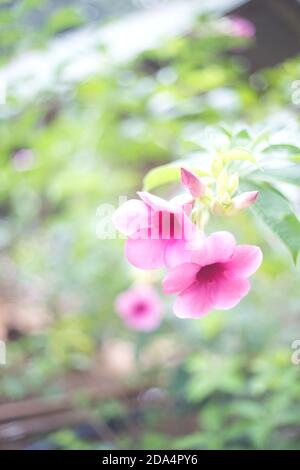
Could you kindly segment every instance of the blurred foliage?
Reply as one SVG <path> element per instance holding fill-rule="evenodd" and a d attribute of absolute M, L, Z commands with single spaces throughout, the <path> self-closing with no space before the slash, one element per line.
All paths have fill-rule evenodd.
<path fill-rule="evenodd" d="M 98 363 L 97 352 L 108 344 L 109 356 L 114 354 L 116 344 L 124 342 L 134 367 L 127 373 L 123 383 L 142 385 L 146 379 L 154 386 L 139 396 L 134 406 L 113 399 L 103 404 L 87 404 L 100 431 L 92 440 L 73 429 L 60 430 L 48 436 L 48 442 L 60 448 L 125 448 L 258 449 L 299 448 L 299 405 L 300 369 L 291 362 L 291 342 L 299 336 L 299 275 L 280 242 L 260 225 L 256 226 L 248 213 L 221 223 L 234 231 L 239 241 L 262 245 L 265 257 L 263 266 L 254 278 L 252 292 L 234 311 L 215 312 L 198 321 L 182 321 L 173 316 L 170 303 L 166 304 L 165 321 L 160 330 L 148 335 L 127 331 L 115 314 L 113 306 L 115 296 L 143 274 L 130 270 L 123 256 L 123 241 L 99 240 L 99 204 L 118 204 L 119 195 L 132 196 L 141 186 L 144 175 L 156 165 L 170 164 L 173 171 L 150 172 L 145 183 L 151 189 L 160 186 L 158 192 L 170 196 L 178 190 L 176 160 L 202 160 L 205 168 L 207 147 L 231 132 L 245 150 L 250 143 L 268 142 L 267 153 L 272 160 L 280 154 L 298 163 L 299 108 L 291 102 L 292 83 L 300 77 L 300 57 L 274 68 L 250 74 L 243 56 L 248 41 L 225 34 L 214 20 L 199 18 L 189 33 L 170 39 L 156 49 L 146 51 L 131 62 L 73 83 L 62 83 L 58 72 L 51 92 L 42 90 L 31 100 L 22 100 L 14 89 L 0 110 L 1 169 L 0 174 L 0 254 L 1 334 L 8 337 L 8 366 L 0 369 L 1 401 L 68 393 L 68 377 L 75 372 L 85 374 L 95 369 L 101 378 L 105 362 Z M 3 57 L 16 52 L 15 43 L 21 32 L 28 40 L 21 40 L 21 49 L 35 43 L 26 29 L 10 27 L 20 15 L 31 16 L 46 2 L 14 2 L 14 9 L 1 8 L 2 22 L 8 21 L 8 28 L 0 31 Z M 259 209 L 275 219 L 278 210 L 285 211 L 285 202 L 268 199 L 268 183 L 280 190 L 283 179 L 287 182 L 294 201 L 299 204 L 299 170 L 294 171 L 276 177 L 276 169 L 254 179 L 266 191 Z M 81 11 L 66 2 L 48 16 L 46 39 L 56 33 L 85 23 Z M 286 231 L 275 228 L 295 256 L 298 240 L 292 235 L 296 219 L 289 220 L 290 228 Z M 116 359 L 122 363 L 127 359 L 122 349 Z M 40 39 L 45 37 L 38 28 L 34 33 Z"/>
<path fill-rule="evenodd" d="M 91 0 L 87 1 L 81 0 L 0 0 L 0 60 L 4 62 L 15 54 L 21 53 L 31 48 L 43 48 L 47 46 L 47 42 L 52 38 L 65 32 L 72 31 L 84 25 L 97 25 L 101 22 L 109 20 L 122 13 L 124 13 L 131 10 L 140 5 L 132 0 L 111 0 L 108 2 L 105 0 Z"/>

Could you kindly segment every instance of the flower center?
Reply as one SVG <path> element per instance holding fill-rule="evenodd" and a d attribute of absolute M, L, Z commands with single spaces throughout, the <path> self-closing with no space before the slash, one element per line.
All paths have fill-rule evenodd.
<path fill-rule="evenodd" d="M 201 268 L 197 274 L 196 279 L 197 277 L 197 281 L 202 282 L 210 282 L 215 281 L 217 277 L 221 275 L 223 271 L 223 267 L 222 263 L 214 263 L 209 265 L 208 265 Z"/>
<path fill-rule="evenodd" d="M 141 316 L 145 314 L 147 310 L 147 305 L 143 302 L 138 302 L 134 307 L 134 312 L 136 316 Z"/>

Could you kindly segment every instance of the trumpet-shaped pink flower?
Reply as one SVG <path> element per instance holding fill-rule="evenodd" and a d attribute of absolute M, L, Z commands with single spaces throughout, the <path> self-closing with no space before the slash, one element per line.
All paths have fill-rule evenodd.
<path fill-rule="evenodd" d="M 127 325 L 130 328 L 140 331 L 153 331 L 158 327 L 161 321 L 162 313 L 162 303 L 160 298 L 152 287 L 148 286 L 136 286 L 121 294 L 116 298 L 115 307 L 117 312 Z"/>
<path fill-rule="evenodd" d="M 174 311 L 177 316 L 183 318 L 197 318 L 207 313 L 212 309 L 229 309 L 235 306 L 250 291 L 250 284 L 247 278 L 256 271 L 262 262 L 262 253 L 258 247 L 249 245 L 236 245 L 233 235 L 228 232 L 216 232 L 200 242 L 200 247 L 195 245 L 189 262 L 178 265 L 170 269 L 163 282 L 164 293 L 168 294 L 175 293 L 179 294 L 174 305 Z"/>
<path fill-rule="evenodd" d="M 113 216 L 113 221 L 116 228 L 128 237 L 125 247 L 125 253 L 130 263 L 139 268 L 144 269 L 152 269 L 159 268 L 163 266 L 173 266 L 185 260 L 187 255 L 185 249 L 186 242 L 191 240 L 195 235 L 195 227 L 190 220 L 187 214 L 189 212 L 186 206 L 186 200 L 179 204 L 179 199 L 168 201 L 147 192 L 139 192 L 138 194 L 141 200 L 130 200 L 124 203 L 121 207 L 117 209 Z"/>

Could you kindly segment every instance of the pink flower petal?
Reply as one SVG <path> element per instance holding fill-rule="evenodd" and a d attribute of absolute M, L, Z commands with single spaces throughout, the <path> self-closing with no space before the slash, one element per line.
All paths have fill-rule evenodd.
<path fill-rule="evenodd" d="M 221 231 L 214 233 L 207 238 L 199 249 L 196 247 L 192 256 L 192 262 L 196 263 L 202 266 L 204 266 L 218 262 L 222 263 L 228 261 L 232 255 L 235 247 L 235 240 L 233 236 L 230 232 Z"/>
<path fill-rule="evenodd" d="M 191 219 L 186 215 L 185 211 L 181 209 L 181 212 L 175 215 L 176 219 L 178 223 L 181 228 L 182 229 L 177 232 L 179 233 L 175 233 L 174 239 L 183 239 L 187 241 L 191 241 L 194 240 L 197 234 L 196 226 L 192 223 Z"/>
<path fill-rule="evenodd" d="M 170 268 L 171 268 L 180 264 L 187 263 L 191 262 L 192 251 L 189 248 L 189 246 L 185 240 L 170 240 L 166 247 L 164 259 L 165 265 Z"/>
<path fill-rule="evenodd" d="M 196 280 L 196 275 L 199 270 L 199 265 L 190 263 L 184 263 L 169 270 L 166 276 L 163 281 L 163 290 L 165 294 L 178 293 L 192 285 Z"/>
<path fill-rule="evenodd" d="M 175 301 L 174 306 L 174 314 L 180 318 L 198 318 L 206 314 L 214 307 L 215 295 L 214 291 L 211 287 L 211 283 L 204 283 L 201 285 L 195 283 L 180 294 Z"/>
<path fill-rule="evenodd" d="M 184 168 L 181 168 L 181 177 L 182 183 L 194 198 L 196 198 L 203 197 L 206 189 L 204 184 L 201 181 L 199 177 L 192 172 Z"/>
<path fill-rule="evenodd" d="M 150 222 L 150 212 L 148 207 L 140 200 L 133 199 L 127 201 L 118 208 L 114 213 L 112 217 L 113 222 L 115 227 L 122 233 L 128 236 L 130 236 L 137 232 L 141 229 L 148 227 Z"/>
<path fill-rule="evenodd" d="M 128 317 L 125 321 L 127 325 L 131 328 L 139 331 L 150 332 L 156 329 L 160 325 L 161 321 L 161 320 L 160 316 L 156 316 L 152 315 L 154 316 L 149 316 L 143 319 Z"/>
<path fill-rule="evenodd" d="M 149 237 L 155 239 L 159 238 L 167 240 L 194 240 L 196 231 L 195 226 L 191 221 L 186 215 L 182 209 L 181 212 L 177 214 L 172 213 L 167 211 L 163 211 L 153 212 L 151 216 L 151 226 L 149 229 Z"/>
<path fill-rule="evenodd" d="M 154 269 L 161 268 L 164 264 L 164 254 L 166 246 L 168 242 L 167 240 L 152 239 L 146 238 L 142 238 L 138 239 L 134 239 L 130 238 L 126 241 L 125 248 L 125 253 L 130 263 L 137 267 L 141 269 Z"/>
<path fill-rule="evenodd" d="M 148 205 L 150 207 L 155 211 L 165 211 L 175 213 L 180 211 L 180 206 L 172 203 L 170 200 L 170 202 L 163 199 L 157 196 L 145 191 L 142 191 L 137 193 L 144 203 Z"/>
<path fill-rule="evenodd" d="M 232 279 L 243 279 L 248 277 L 255 273 L 261 264 L 263 256 L 261 251 L 259 247 L 250 245 L 242 245 L 236 247 L 233 254 L 231 258 L 225 265 L 226 275 Z"/>
<path fill-rule="evenodd" d="M 188 216 L 189 216 L 193 208 L 194 203 L 194 199 L 190 194 L 186 193 L 185 194 L 181 194 L 172 198 L 170 202 L 173 206 L 173 204 L 180 206 Z"/>
<path fill-rule="evenodd" d="M 247 295 L 251 287 L 249 281 L 245 279 L 228 280 L 224 278 L 224 280 L 217 283 L 216 290 L 216 299 L 214 305 L 216 309 L 228 309 L 232 308 L 239 303 L 242 298 Z"/>

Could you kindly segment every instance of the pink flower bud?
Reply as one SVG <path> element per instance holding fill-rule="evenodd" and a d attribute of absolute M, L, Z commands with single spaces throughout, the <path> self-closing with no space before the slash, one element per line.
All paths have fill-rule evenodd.
<path fill-rule="evenodd" d="M 181 168 L 181 179 L 182 183 L 194 198 L 196 198 L 203 197 L 205 193 L 206 188 L 205 186 L 201 181 L 199 177 L 190 171 L 184 168 Z"/>
<path fill-rule="evenodd" d="M 252 191 L 248 192 L 245 192 L 232 199 L 233 209 L 237 211 L 241 210 L 246 209 L 254 203 L 255 203 L 259 193 L 258 191 Z"/>

